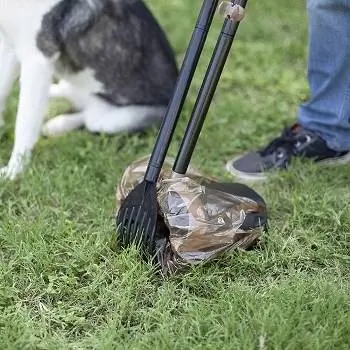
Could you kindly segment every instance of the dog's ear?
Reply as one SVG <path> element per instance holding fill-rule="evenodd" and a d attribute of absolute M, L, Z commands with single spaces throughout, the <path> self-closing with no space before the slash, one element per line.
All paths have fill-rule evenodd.
<path fill-rule="evenodd" d="M 68 39 L 77 38 L 93 26 L 95 22 L 105 10 L 110 0 L 63 0 L 43 17 L 41 29 L 37 37 L 37 46 L 46 56 L 50 57 L 60 51 L 63 43 Z"/>
<path fill-rule="evenodd" d="M 108 4 L 108 0 L 75 0 L 70 2 L 64 14 L 61 22 L 59 27 L 60 35 L 64 42 L 69 36 L 71 38 L 83 34 L 93 26 L 95 22 L 101 15 L 106 9 Z"/>

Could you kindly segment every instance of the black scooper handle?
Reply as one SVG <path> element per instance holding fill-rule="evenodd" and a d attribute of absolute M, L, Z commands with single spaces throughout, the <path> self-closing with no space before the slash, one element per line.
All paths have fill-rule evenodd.
<path fill-rule="evenodd" d="M 163 164 L 184 103 L 190 86 L 201 54 L 218 4 L 218 0 L 205 0 L 203 4 L 194 30 L 184 59 L 182 65 L 173 95 L 162 123 L 157 138 L 148 166 L 143 180 L 155 183 L 157 182 Z"/>
<path fill-rule="evenodd" d="M 216 89 L 224 67 L 240 22 L 244 15 L 244 11 L 248 0 L 236 0 L 231 2 L 225 1 L 220 5 L 220 11 L 226 18 L 210 62 L 202 85 L 195 103 L 193 111 L 183 139 L 173 168 L 174 173 L 185 174 L 187 170 L 207 114 Z"/>

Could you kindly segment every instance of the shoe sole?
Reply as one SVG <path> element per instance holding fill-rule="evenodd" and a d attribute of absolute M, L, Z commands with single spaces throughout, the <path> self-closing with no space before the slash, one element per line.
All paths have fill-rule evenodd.
<path fill-rule="evenodd" d="M 226 163 L 226 170 L 232 175 L 239 179 L 247 181 L 262 181 L 267 179 L 268 175 L 268 173 L 262 173 L 258 174 L 252 173 L 246 173 L 238 170 L 234 168 L 232 164 L 242 156 L 239 156 L 235 158 Z M 350 163 L 350 152 L 349 152 L 345 155 L 340 157 L 318 161 L 317 164 L 320 164 L 321 166 L 344 165 Z"/>
<path fill-rule="evenodd" d="M 259 181 L 266 180 L 267 176 L 266 174 L 262 173 L 258 174 L 254 173 L 248 173 L 240 171 L 234 168 L 232 164 L 242 156 L 237 156 L 237 157 L 226 163 L 226 170 L 234 176 L 238 178 L 239 179 L 247 181 Z"/>

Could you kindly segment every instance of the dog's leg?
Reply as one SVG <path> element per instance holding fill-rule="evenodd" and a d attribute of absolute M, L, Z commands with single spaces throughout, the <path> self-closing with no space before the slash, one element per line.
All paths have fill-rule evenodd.
<path fill-rule="evenodd" d="M 84 112 L 77 112 L 79 113 L 64 114 L 57 116 L 46 122 L 42 129 L 42 133 L 46 136 L 59 136 L 64 134 L 70 131 L 80 128 L 84 126 Z"/>
<path fill-rule="evenodd" d="M 47 107 L 49 86 L 52 80 L 53 70 L 53 65 L 51 61 L 47 59 L 38 52 L 31 53 L 27 53 L 21 65 L 21 70 L 20 93 L 18 109 L 16 120 L 15 135 L 15 140 L 11 156 L 8 165 L 0 170 L 0 174 L 6 178 L 13 179 L 21 172 L 29 159 L 33 148 L 39 137 L 46 107 Z"/>
<path fill-rule="evenodd" d="M 74 108 L 77 112 L 69 114 L 64 114 L 54 117 L 45 123 L 42 129 L 42 133 L 46 136 L 58 136 L 79 128 L 84 126 L 84 117 L 83 112 L 78 112 L 83 110 L 86 103 L 85 101 L 88 100 L 88 96 L 84 95 L 81 91 L 65 80 L 60 80 L 58 84 L 53 84 L 50 86 L 49 95 L 50 98 L 64 98 L 68 100 L 72 103 Z"/>
<path fill-rule="evenodd" d="M 75 86 L 63 79 L 57 83 L 50 86 L 49 95 L 49 99 L 58 98 L 64 98 L 68 100 L 73 106 L 76 110 L 80 111 L 84 108 L 86 104 L 89 99 L 89 95 L 85 92 L 80 90 L 78 86 Z"/>
<path fill-rule="evenodd" d="M 156 125 L 159 125 L 165 113 L 166 107 L 136 106 L 127 106 L 119 107 L 112 105 L 97 97 L 93 97 L 90 104 L 84 111 L 85 119 L 85 126 L 89 131 L 110 134 L 121 132 L 135 132 L 142 131 L 149 127 Z"/>
<path fill-rule="evenodd" d="M 72 86 L 70 83 L 64 80 L 60 80 L 59 82 L 50 86 L 49 94 L 49 98 L 51 99 L 56 98 L 64 98 L 71 102 L 76 109 L 79 110 L 83 109 L 84 105 L 84 100 L 82 94 L 81 95 L 80 91 L 77 91 L 77 87 Z"/>
<path fill-rule="evenodd" d="M 0 32 L 0 127 L 4 125 L 3 112 L 5 109 L 6 101 L 15 80 L 18 76 L 19 70 L 19 66 L 18 61 L 10 45 L 9 46 L 6 39 Z"/>

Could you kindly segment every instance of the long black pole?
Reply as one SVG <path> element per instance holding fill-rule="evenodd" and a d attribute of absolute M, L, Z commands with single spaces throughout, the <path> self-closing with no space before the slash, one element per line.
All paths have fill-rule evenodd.
<path fill-rule="evenodd" d="M 144 179 L 150 182 L 156 182 L 160 173 L 163 164 L 180 115 L 191 83 L 210 28 L 219 0 L 205 0 L 203 4 L 194 30 L 183 62 L 172 98 L 168 106 L 166 114 L 161 125 L 153 151 L 146 172 Z"/>
<path fill-rule="evenodd" d="M 229 53 L 230 52 L 235 35 L 239 26 L 240 21 L 236 21 L 231 18 L 226 18 L 221 32 L 209 65 L 202 85 L 195 103 L 193 111 L 183 139 L 173 168 L 174 173 L 185 174 L 189 165 L 195 147 L 215 92 Z M 248 0 L 237 0 L 232 1 L 232 5 L 238 5 L 244 9 Z"/>

